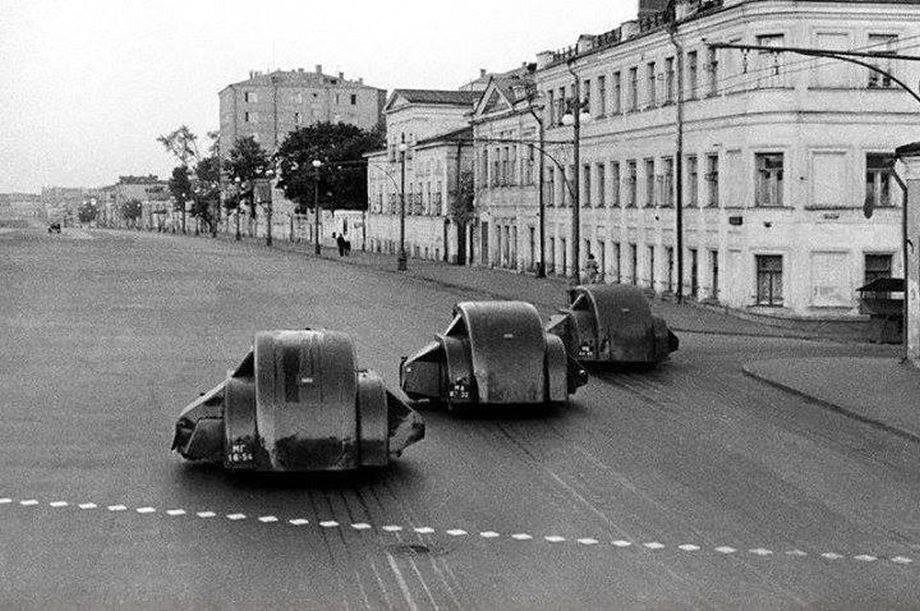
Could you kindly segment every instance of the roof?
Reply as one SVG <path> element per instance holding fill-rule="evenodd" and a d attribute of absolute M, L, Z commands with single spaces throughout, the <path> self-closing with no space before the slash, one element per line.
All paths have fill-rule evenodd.
<path fill-rule="evenodd" d="M 458 141 L 462 142 L 471 140 L 473 136 L 472 126 L 467 126 L 456 130 L 420 140 L 415 144 L 418 146 L 443 142 Z"/>
<path fill-rule="evenodd" d="M 325 85 L 332 85 L 337 87 L 377 89 L 365 84 L 360 80 L 349 80 L 341 76 L 336 76 L 299 69 L 287 71 L 278 70 L 268 73 L 252 73 L 249 79 L 227 85 L 224 89 L 242 86 L 268 86 L 276 84 L 283 86 L 294 86 L 321 87 Z"/>
<path fill-rule="evenodd" d="M 424 104 L 437 104 L 463 106 L 472 106 L 478 99 L 482 92 L 474 91 L 444 90 L 410 89 L 397 89 L 393 91 L 393 96 L 399 96 L 411 103 Z"/>

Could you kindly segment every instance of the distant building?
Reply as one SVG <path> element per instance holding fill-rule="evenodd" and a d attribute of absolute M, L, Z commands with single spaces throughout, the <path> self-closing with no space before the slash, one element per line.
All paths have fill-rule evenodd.
<path fill-rule="evenodd" d="M 463 237 L 452 218 L 451 207 L 458 195 L 461 177 L 472 169 L 472 135 L 468 116 L 480 95 L 478 91 L 397 89 L 391 95 L 385 110 L 387 150 L 368 155 L 368 193 L 369 201 L 366 230 L 368 248 L 378 252 L 399 252 L 400 197 L 402 192 L 402 163 L 405 163 L 406 252 L 411 256 L 448 261 L 456 260 Z"/>
<path fill-rule="evenodd" d="M 323 122 L 352 124 L 366 130 L 372 130 L 381 125 L 383 108 L 386 101 L 386 91 L 363 84 L 363 79 L 347 80 L 342 72 L 335 76 L 323 74 L 321 65 L 317 65 L 314 73 L 301 69 L 290 71 L 274 71 L 267 74 L 253 71 L 247 80 L 229 85 L 220 91 L 220 147 L 224 154 L 231 149 L 237 139 L 252 136 L 269 152 L 273 152 L 284 140 L 288 133 L 297 129 Z"/>

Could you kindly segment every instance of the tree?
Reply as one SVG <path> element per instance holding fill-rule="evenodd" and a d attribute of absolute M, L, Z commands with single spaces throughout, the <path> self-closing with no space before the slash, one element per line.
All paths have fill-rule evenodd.
<path fill-rule="evenodd" d="M 92 200 L 84 203 L 78 208 L 78 220 L 82 223 L 89 223 L 95 220 L 98 215 L 98 209 L 96 205 Z"/>
<path fill-rule="evenodd" d="M 121 207 L 122 215 L 125 220 L 130 221 L 136 226 L 138 220 L 142 215 L 142 205 L 141 201 L 135 198 L 134 198 L 122 203 Z"/>
<path fill-rule="evenodd" d="M 171 177 L 168 182 L 168 188 L 173 199 L 173 209 L 182 214 L 182 231 L 185 232 L 186 201 L 192 199 L 192 185 L 188 174 L 189 170 L 187 166 L 183 165 L 179 165 L 173 169 Z"/>
<path fill-rule="evenodd" d="M 199 154 L 197 144 L 197 137 L 187 126 L 183 125 L 168 134 L 159 136 L 157 139 L 165 148 L 177 158 L 182 166 L 188 167 L 192 164 L 197 162 L 199 158 Z"/>
<path fill-rule="evenodd" d="M 216 213 L 220 195 L 220 160 L 215 154 L 201 159 L 195 166 L 195 179 L 193 189 L 193 203 L 191 213 L 194 217 L 198 218 L 210 227 L 212 235 L 216 235 L 217 223 Z"/>
<path fill-rule="evenodd" d="M 320 195 L 331 193 L 332 200 L 326 204 L 342 209 L 367 209 L 367 166 L 362 154 L 384 147 L 384 138 L 379 131 L 370 132 L 349 124 L 320 123 L 291 132 L 277 151 L 276 158 L 280 163 L 280 177 L 278 185 L 284 192 L 286 197 L 298 204 L 299 212 L 313 207 L 316 173 L 312 164 L 315 159 L 323 162 L 319 188 Z"/>
<path fill-rule="evenodd" d="M 237 208 L 245 199 L 249 205 L 251 217 L 254 218 L 256 213 L 256 205 L 252 193 L 253 179 L 262 176 L 271 165 L 267 153 L 252 136 L 237 139 L 233 147 L 229 152 L 229 157 L 226 164 L 226 173 L 229 179 L 234 181 L 239 178 L 240 192 L 237 196 L 237 201 L 227 206 L 229 210 Z"/>

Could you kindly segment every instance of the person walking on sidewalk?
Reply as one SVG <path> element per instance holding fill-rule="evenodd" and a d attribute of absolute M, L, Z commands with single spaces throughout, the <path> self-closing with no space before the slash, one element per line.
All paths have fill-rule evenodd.
<path fill-rule="evenodd" d="M 345 255 L 345 239 L 341 233 L 337 235 L 333 232 L 333 238 L 335 239 L 338 250 L 339 256 L 342 257 Z"/>
<path fill-rule="evenodd" d="M 585 275 L 588 283 L 592 284 L 597 283 L 599 276 L 599 272 L 598 263 L 593 254 L 594 253 L 589 253 L 585 265 Z"/>

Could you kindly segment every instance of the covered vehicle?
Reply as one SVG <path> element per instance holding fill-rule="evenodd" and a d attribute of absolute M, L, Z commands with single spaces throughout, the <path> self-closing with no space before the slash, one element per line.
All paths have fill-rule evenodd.
<path fill-rule="evenodd" d="M 567 357 L 563 343 L 559 337 L 545 332 L 536 308 L 528 303 L 513 301 L 462 302 L 455 306 L 452 320 L 444 333 L 436 335 L 435 340 L 412 357 L 404 358 L 400 368 L 400 381 L 403 391 L 412 399 L 447 403 L 452 408 L 472 404 L 519 404 L 563 402 L 580 386 L 587 382 L 586 373 Z"/>
<path fill-rule="evenodd" d="M 256 334 L 253 348 L 238 367 L 219 385 L 201 396 L 181 412 L 176 428 L 172 448 L 187 459 L 221 464 L 227 469 L 243 471 L 338 471 L 385 465 L 407 447 L 423 438 L 425 429 L 420 417 L 401 400 L 389 392 L 376 372 L 357 370 L 354 347 L 349 337 L 343 333 L 321 330 L 260 332 Z"/>
<path fill-rule="evenodd" d="M 648 301 L 637 287 L 617 284 L 577 286 L 569 291 L 569 306 L 550 318 L 546 330 L 562 339 L 569 354 L 580 362 L 593 363 L 654 364 L 667 360 L 670 353 L 678 349 L 680 340 L 668 327 L 664 320 L 652 314 Z"/>

